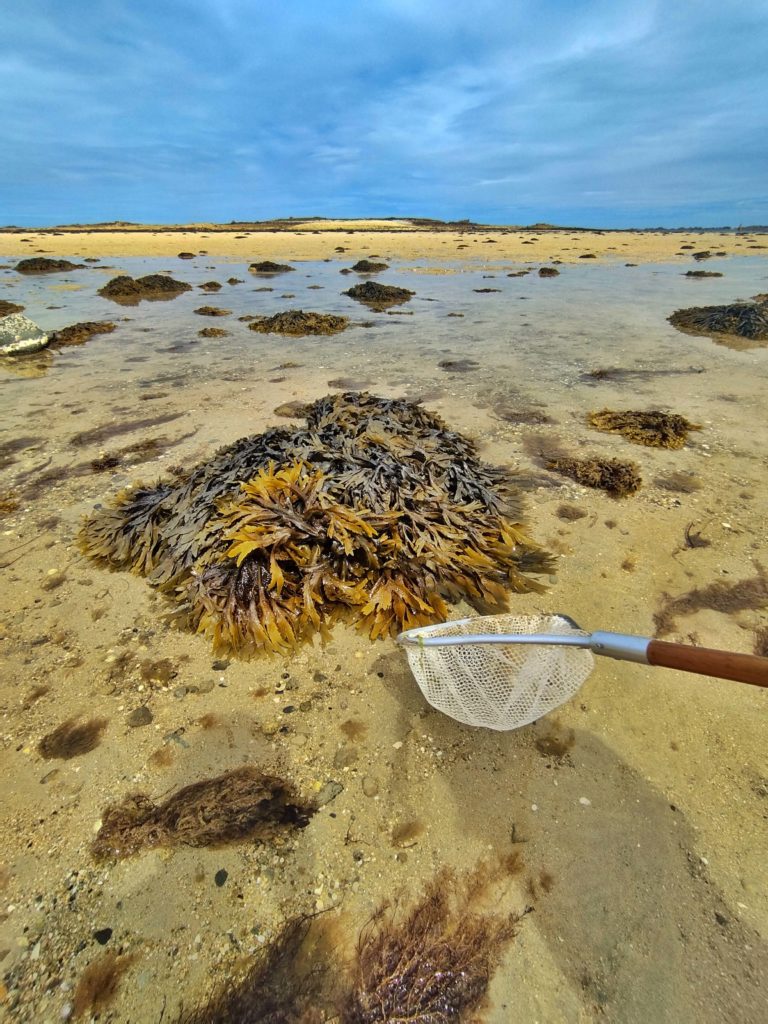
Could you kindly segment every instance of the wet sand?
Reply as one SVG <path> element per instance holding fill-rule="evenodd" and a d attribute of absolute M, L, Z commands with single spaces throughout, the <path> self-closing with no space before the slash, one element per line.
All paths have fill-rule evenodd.
<path fill-rule="evenodd" d="M 510 234 L 434 262 L 445 237 L 403 234 L 281 236 L 207 237 L 208 258 L 168 262 L 201 236 L 129 234 L 1 238 L 8 263 L 0 292 L 49 330 L 77 321 L 113 319 L 118 329 L 83 346 L 1 369 L 5 450 L 0 489 L 19 503 L 2 517 L 0 634 L 4 830 L 0 838 L 0 991 L 13 1021 L 61 1020 L 87 967 L 110 951 L 132 959 L 102 1020 L 174 1020 L 240 971 L 292 914 L 324 911 L 326 954 L 350 960 L 359 931 L 379 904 L 399 892 L 407 904 L 442 865 L 471 870 L 482 858 L 518 852 L 521 869 L 491 893 L 497 908 L 525 915 L 491 983 L 486 1021 L 762 1022 L 768 965 L 765 694 L 755 688 L 602 660 L 575 699 L 532 727 L 498 734 L 463 727 L 426 706 L 397 646 L 336 625 L 331 642 L 302 647 L 291 659 L 218 660 L 203 639 L 173 630 L 163 620 L 164 600 L 139 577 L 102 570 L 80 556 L 74 538 L 82 515 L 133 480 L 156 481 L 174 465 L 191 466 L 233 439 L 280 423 L 275 407 L 350 387 L 417 399 L 479 443 L 485 461 L 518 466 L 532 535 L 560 555 L 557 577 L 546 594 L 511 596 L 512 610 L 566 612 L 584 626 L 651 635 L 666 599 L 721 584 L 730 598 L 681 608 L 665 638 L 750 652 L 765 628 L 765 540 L 768 348 L 735 349 L 676 332 L 665 319 L 679 305 L 726 301 L 766 290 L 767 263 L 756 249 L 734 260 L 736 242 L 690 235 L 697 249 L 721 247 L 732 255 L 702 264 L 725 277 L 693 282 L 681 276 L 695 261 L 651 246 L 680 245 L 678 237 L 627 235 L 634 250 L 607 254 L 619 235 L 583 235 L 583 251 L 611 257 L 564 266 L 558 279 L 506 278 L 522 262 L 570 260 L 564 237 L 545 254 Z M 118 862 L 94 863 L 89 849 L 106 806 L 139 789 L 159 801 L 181 787 L 246 763 L 281 774 L 306 795 L 339 791 L 303 828 L 273 842 L 149 851 Z M 667 409 L 703 426 L 677 451 L 642 448 L 587 427 L 585 414 L 602 407 Z M 546 470 L 540 453 L 553 447 L 634 460 L 644 476 L 639 494 L 618 502 Z M 212 298 L 197 290 L 172 301 L 121 308 L 95 295 L 109 276 L 164 270 L 192 283 L 241 278 Z M 418 292 L 396 315 L 371 314 L 339 293 L 357 279 L 338 275 L 354 258 L 375 253 L 396 261 L 378 280 Z M 236 317 L 294 307 L 348 315 L 357 325 L 337 337 L 288 339 L 253 334 Z M 108 719 L 98 747 L 68 760 L 44 760 L 37 744 L 62 721 L 97 716 Z M 40 279 L 21 279 L 9 267 L 33 250 L 120 262 Z M 262 258 L 306 260 L 278 280 L 254 281 L 243 261 Z M 233 311 L 213 322 L 192 312 L 205 301 Z M 211 322 L 230 331 L 225 339 L 200 339 L 196 333 Z M 127 718 L 142 705 L 151 710 L 151 723 L 133 728 Z M 472 359 L 477 368 L 451 374 L 440 361 Z M 94 473 L 92 463 L 118 452 L 122 463 Z M 589 370 L 623 368 L 625 377 L 590 379 Z M 684 538 L 690 524 L 709 543 L 691 548 Z M 582 518 L 563 518 L 563 505 L 577 506 Z"/>

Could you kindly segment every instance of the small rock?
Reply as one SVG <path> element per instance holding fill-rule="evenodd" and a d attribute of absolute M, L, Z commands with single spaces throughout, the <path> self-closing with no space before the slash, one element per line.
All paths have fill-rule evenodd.
<path fill-rule="evenodd" d="M 107 927 L 105 928 L 96 930 L 93 934 L 94 939 L 101 945 L 106 945 L 112 936 L 113 932 L 111 928 Z"/>
<path fill-rule="evenodd" d="M 21 313 L 14 313 L 0 319 L 0 355 L 21 355 L 33 353 L 47 346 L 49 342 L 49 336 L 33 321 Z"/>
<path fill-rule="evenodd" d="M 226 883 L 228 876 L 227 870 L 222 868 L 217 871 L 214 877 L 215 885 L 218 887 L 222 887 Z"/>
<path fill-rule="evenodd" d="M 579 804 L 583 806 L 591 806 L 591 800 L 583 796 L 579 798 Z"/>
<path fill-rule="evenodd" d="M 344 787 L 340 782 L 331 780 L 324 785 L 318 793 L 316 799 L 316 805 L 320 807 L 324 806 L 333 800 L 343 791 Z"/>
<path fill-rule="evenodd" d="M 197 693 L 202 694 L 208 693 L 212 691 L 215 685 L 213 680 L 208 679 L 202 681 L 197 684 Z"/>
<path fill-rule="evenodd" d="M 215 671 L 225 671 L 229 667 L 230 663 L 228 660 L 222 659 L 218 659 L 213 662 L 211 667 Z"/>
<path fill-rule="evenodd" d="M 369 776 L 365 776 L 362 781 L 362 789 L 365 796 L 371 798 L 375 797 L 379 792 L 379 782 L 373 777 Z"/>
<path fill-rule="evenodd" d="M 153 719 L 153 715 L 151 711 L 146 705 L 143 705 L 135 709 L 126 717 L 126 723 L 129 727 L 134 728 L 149 725 Z"/>

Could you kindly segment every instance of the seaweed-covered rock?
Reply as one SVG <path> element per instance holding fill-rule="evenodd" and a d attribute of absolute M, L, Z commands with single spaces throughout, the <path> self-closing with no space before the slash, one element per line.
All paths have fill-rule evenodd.
<path fill-rule="evenodd" d="M 49 337 L 52 347 L 65 347 L 82 345 L 98 334 L 112 333 L 117 327 L 114 323 L 106 321 L 98 322 L 85 322 L 72 325 L 55 332 Z"/>
<path fill-rule="evenodd" d="M 229 332 L 224 329 L 215 327 L 207 327 L 200 330 L 197 334 L 201 337 L 212 338 L 226 337 Z"/>
<path fill-rule="evenodd" d="M 342 293 L 378 311 L 386 309 L 391 306 L 401 304 L 409 301 L 415 292 L 398 287 L 385 285 L 371 281 L 367 281 L 354 286 Z"/>
<path fill-rule="evenodd" d="M 154 274 L 135 279 L 127 275 L 121 275 L 110 280 L 99 292 L 101 296 L 122 304 L 132 305 L 142 300 L 154 300 L 171 299 L 185 292 L 192 290 L 192 286 L 164 275 Z"/>
<path fill-rule="evenodd" d="M 259 333 L 274 333 L 291 336 L 320 335 L 332 335 L 345 330 L 349 322 L 348 318 L 340 316 L 300 310 L 288 310 L 250 323 L 248 328 Z"/>
<path fill-rule="evenodd" d="M 362 274 L 367 274 L 376 273 L 388 269 L 389 265 L 384 262 L 379 262 L 373 261 L 363 258 L 353 265 L 351 269 L 353 271 Z"/>
<path fill-rule="evenodd" d="M 221 290 L 222 286 L 219 282 L 215 281 L 208 281 L 198 286 L 202 291 L 209 292 L 217 292 Z"/>
<path fill-rule="evenodd" d="M 195 254 L 191 252 L 185 251 L 178 253 L 178 258 L 187 260 L 195 258 Z"/>
<path fill-rule="evenodd" d="M 637 491 L 641 485 L 642 480 L 637 466 L 633 463 L 615 459 L 559 457 L 547 461 L 547 467 L 569 477 L 582 485 L 597 489 L 601 489 L 616 497 L 628 495 Z"/>
<path fill-rule="evenodd" d="M 293 266 L 286 264 L 281 264 L 268 260 L 250 264 L 248 270 L 256 274 L 272 275 L 290 272 L 296 270 Z"/>
<path fill-rule="evenodd" d="M 742 302 L 719 306 L 692 307 L 675 311 L 668 319 L 671 324 L 682 331 L 699 335 L 724 335 L 740 337 L 758 341 L 768 340 L 768 302 Z"/>
<path fill-rule="evenodd" d="M 231 310 L 223 309 L 223 308 L 206 305 L 193 310 L 196 315 L 218 317 L 227 316 L 231 314 Z"/>
<path fill-rule="evenodd" d="M 272 651 L 284 652 L 340 617 L 352 618 L 374 638 L 447 617 L 447 601 L 461 598 L 502 604 L 509 593 L 544 589 L 532 576 L 553 571 L 551 557 L 529 538 L 523 526 L 521 494 L 507 471 L 480 462 L 474 444 L 415 403 L 356 392 L 321 398 L 308 408 L 305 427 L 279 427 L 235 441 L 183 476 L 122 492 L 108 507 L 96 509 L 81 529 L 81 550 L 108 567 L 138 572 L 169 596 L 173 621 L 211 637 L 215 648 L 247 656 Z"/>
<path fill-rule="evenodd" d="M 31 354 L 45 348 L 49 342 L 49 336 L 33 321 L 22 313 L 16 312 L 4 317 L 0 321 L 0 356 L 14 356 Z"/>
<path fill-rule="evenodd" d="M 77 264 L 67 260 L 61 259 L 52 259 L 44 257 L 32 257 L 20 261 L 15 268 L 17 272 L 28 275 L 64 272 L 82 268 L 84 264 Z"/>
<path fill-rule="evenodd" d="M 723 273 L 710 271 L 699 270 L 695 271 L 690 270 L 686 272 L 684 276 L 695 279 L 714 278 L 724 277 Z"/>
<path fill-rule="evenodd" d="M 541 267 L 538 272 L 538 276 L 543 277 L 552 277 L 559 276 L 559 272 L 556 268 L 552 267 Z"/>
<path fill-rule="evenodd" d="M 15 313 L 21 313 L 26 308 L 22 305 L 17 304 L 4 300 L 0 300 L 0 319 Z"/>
<path fill-rule="evenodd" d="M 700 425 L 692 423 L 679 414 L 672 414 L 659 411 L 628 411 L 620 412 L 607 409 L 601 411 L 588 413 L 588 423 L 601 432 L 620 434 L 632 442 L 651 447 L 678 449 L 684 446 L 690 431 L 701 429 Z"/>

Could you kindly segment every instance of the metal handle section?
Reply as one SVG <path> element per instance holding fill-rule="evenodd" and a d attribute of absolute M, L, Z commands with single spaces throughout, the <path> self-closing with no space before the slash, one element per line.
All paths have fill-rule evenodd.
<path fill-rule="evenodd" d="M 648 664 L 648 648 L 651 641 L 650 638 L 638 636 L 599 631 L 595 631 L 589 638 L 589 647 L 594 654 L 605 656 L 620 660 Z"/>

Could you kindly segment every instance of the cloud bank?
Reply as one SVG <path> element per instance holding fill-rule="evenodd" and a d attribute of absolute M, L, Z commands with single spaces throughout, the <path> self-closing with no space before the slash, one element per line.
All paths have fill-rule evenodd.
<path fill-rule="evenodd" d="M 109 0 L 91 5 L 31 0 L 4 8 L 0 79 L 0 223 L 27 225 L 110 220 L 158 221 L 258 219 L 289 215 L 350 216 L 416 215 L 510 223 L 551 222 L 603 226 L 768 223 L 768 21 L 763 0 L 656 2 L 652 0 L 540 0 L 536 3 L 483 0 L 455 6 L 432 0 L 298 0 L 270 5 L 244 0 Z"/>

